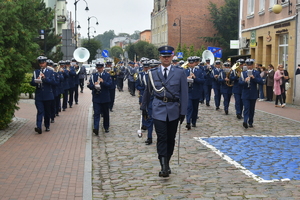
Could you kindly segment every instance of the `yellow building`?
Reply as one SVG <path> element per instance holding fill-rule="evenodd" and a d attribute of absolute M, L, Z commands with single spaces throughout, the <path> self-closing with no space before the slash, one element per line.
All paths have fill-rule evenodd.
<path fill-rule="evenodd" d="M 289 74 L 291 87 L 287 92 L 287 103 L 294 103 L 294 76 L 296 67 L 296 63 L 297 26 L 296 22 L 297 16 L 295 7 L 296 3 L 296 0 L 282 0 L 278 1 L 282 7 L 282 11 L 278 14 L 274 14 L 273 8 L 277 1 L 273 0 L 240 0 L 240 55 L 250 54 L 251 58 L 255 59 L 255 62 L 261 64 L 266 67 L 271 63 L 276 71 L 278 65 L 282 63 Z"/>

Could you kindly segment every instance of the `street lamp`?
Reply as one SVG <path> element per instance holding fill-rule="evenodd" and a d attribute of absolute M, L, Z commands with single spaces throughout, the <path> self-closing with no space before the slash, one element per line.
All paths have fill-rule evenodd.
<path fill-rule="evenodd" d="M 94 29 L 94 33 L 96 33 L 96 28 L 92 26 L 89 28 L 93 28 Z"/>
<path fill-rule="evenodd" d="M 279 14 L 282 10 L 282 5 L 278 3 L 278 0 L 277 0 L 277 4 L 276 4 L 272 7 L 272 11 L 276 14 Z M 291 4 L 290 0 L 288 0 L 289 11 L 288 12 L 289 15 L 292 14 L 292 9 L 291 11 L 292 3 Z M 286 2 L 284 1 L 286 0 L 281 0 L 282 3 Z"/>
<path fill-rule="evenodd" d="M 181 27 L 182 29 L 181 20 L 181 15 L 179 18 L 175 18 L 173 25 L 173 26 L 177 26 L 176 21 L 177 19 L 178 21 L 178 25 L 180 29 L 179 32 L 180 30 L 180 36 L 179 34 L 180 40 L 179 45 L 180 43 L 180 49 L 181 47 Z"/>
<path fill-rule="evenodd" d="M 78 29 L 77 24 L 77 3 L 81 0 L 75 0 L 74 4 L 75 6 L 75 46 L 77 49 L 77 27 Z M 88 11 L 89 10 L 88 5 L 86 1 L 87 0 L 82 0 L 86 3 L 86 7 L 85 10 Z M 79 26 L 81 29 L 80 25 Z"/>
<path fill-rule="evenodd" d="M 97 20 L 96 25 L 99 25 L 98 20 L 95 16 L 90 16 L 92 17 L 88 17 L 88 41 L 90 41 L 90 20 L 91 18 L 95 18 Z"/>

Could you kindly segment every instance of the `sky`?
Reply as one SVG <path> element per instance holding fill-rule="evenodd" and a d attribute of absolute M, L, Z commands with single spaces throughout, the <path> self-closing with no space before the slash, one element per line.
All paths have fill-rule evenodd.
<path fill-rule="evenodd" d="M 96 36 L 99 34 L 103 34 L 105 31 L 114 30 L 116 35 L 120 33 L 124 33 L 133 34 L 135 30 L 143 31 L 147 29 L 151 29 L 151 18 L 150 16 L 154 5 L 153 0 L 86 0 L 88 5 L 89 11 L 85 11 L 86 5 L 85 0 L 79 0 L 77 3 L 77 25 L 80 24 L 81 28 L 78 32 L 83 37 L 87 38 L 88 26 L 88 19 L 90 16 L 90 27 L 95 27 L 90 29 L 90 35 Z M 67 6 L 67 10 L 72 12 L 72 19 L 75 20 L 75 6 L 74 4 L 75 0 L 69 0 Z M 99 25 L 96 24 L 98 18 Z M 93 32 L 96 28 L 96 33 Z"/>

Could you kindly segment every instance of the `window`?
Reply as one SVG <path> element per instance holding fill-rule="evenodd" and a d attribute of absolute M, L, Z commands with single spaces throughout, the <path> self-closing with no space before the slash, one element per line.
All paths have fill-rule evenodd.
<path fill-rule="evenodd" d="M 248 15 L 253 15 L 254 13 L 254 0 L 248 0 Z"/>
<path fill-rule="evenodd" d="M 269 7 L 272 8 L 276 3 L 277 5 L 277 0 L 270 0 L 270 4 Z"/>
<path fill-rule="evenodd" d="M 288 67 L 287 65 L 288 61 L 288 34 L 283 34 L 279 36 L 279 41 L 278 58 L 278 64 L 283 64 L 283 65 L 286 70 Z"/>
<path fill-rule="evenodd" d="M 260 1 L 259 7 L 259 11 L 261 11 L 265 10 L 265 0 L 260 0 L 259 3 Z"/>

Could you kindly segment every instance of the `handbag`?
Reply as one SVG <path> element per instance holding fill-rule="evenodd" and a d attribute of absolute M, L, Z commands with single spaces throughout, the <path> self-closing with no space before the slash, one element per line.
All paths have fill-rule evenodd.
<path fill-rule="evenodd" d="M 285 85 L 285 89 L 288 90 L 291 86 L 289 82 L 286 82 Z"/>

